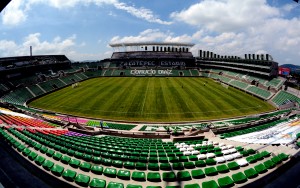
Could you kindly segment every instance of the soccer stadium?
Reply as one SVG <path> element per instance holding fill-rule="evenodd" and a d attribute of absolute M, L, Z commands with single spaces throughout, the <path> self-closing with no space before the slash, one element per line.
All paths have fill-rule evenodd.
<path fill-rule="evenodd" d="M 170 21 L 165 21 L 144 5 L 140 7 L 131 2 L 115 1 L 19 1 L 4 0 L 0 4 L 0 13 L 10 3 L 9 10 L 4 11 L 1 26 L 8 26 L 0 33 L 1 37 L 9 36 L 0 42 L 0 188 L 12 187 L 49 188 L 53 187 L 118 188 L 176 188 L 283 187 L 299 187 L 298 175 L 300 171 L 299 153 L 300 149 L 300 90 L 291 86 L 290 68 L 279 67 L 278 54 L 266 52 L 266 46 L 260 46 L 268 37 L 261 37 L 264 33 L 260 28 L 267 28 L 272 45 L 281 47 L 280 53 L 292 54 L 287 49 L 298 42 L 290 40 L 286 43 L 281 30 L 278 45 L 271 17 L 282 24 L 288 35 L 293 36 L 296 31 L 288 29 L 285 24 L 291 20 L 295 26 L 300 19 L 294 19 L 291 12 L 298 6 L 288 4 L 270 6 L 270 1 L 247 1 L 238 12 L 230 11 L 237 3 L 233 1 L 200 1 L 187 7 L 185 2 L 175 2 L 183 7 L 171 11 L 165 7 L 158 10 L 168 12 Z M 106 34 L 111 30 L 111 25 L 120 25 L 113 30 L 129 36 L 123 37 L 111 33 L 110 42 L 104 37 L 93 42 L 109 48 L 109 57 L 77 62 L 71 59 L 79 52 L 91 57 L 81 34 L 75 44 L 77 33 L 83 32 L 85 36 L 96 35 L 99 23 Z M 51 42 L 41 40 L 40 33 L 33 33 L 24 38 L 24 43 L 18 46 L 17 42 L 9 39 L 30 31 L 36 24 L 42 32 L 61 32 L 62 36 L 68 32 L 57 25 L 64 25 L 76 33 L 65 40 L 58 36 Z M 137 38 L 126 31 L 143 24 L 140 20 L 147 21 L 145 28 L 161 25 L 180 32 L 189 26 L 197 28 L 197 32 L 175 36 L 172 32 L 155 29 L 144 30 Z M 243 36 L 250 37 L 238 52 L 244 51 L 236 55 L 221 53 L 231 51 L 222 43 L 213 43 L 219 40 L 230 40 L 230 45 L 237 49 L 235 38 L 245 41 Z M 260 17 L 250 17 L 257 12 L 247 7 L 254 6 L 268 25 L 259 21 Z M 241 28 L 246 27 L 243 18 L 252 25 L 246 33 Z M 148 40 L 154 36 L 160 36 L 164 40 Z M 103 12 L 113 20 L 108 24 Z M 198 45 L 190 41 L 198 42 L 200 34 L 203 39 Z M 20 22 L 26 22 L 26 26 L 16 27 Z M 84 18 L 85 11 L 93 14 Z M 81 23 L 75 26 L 70 23 L 75 21 Z M 23 53 L 28 46 L 30 54 Z M 41 20 L 51 26 L 41 25 Z M 253 44 L 260 47 L 248 49 Z M 32 53 L 36 46 L 39 53 Z M 33 11 L 39 18 L 34 20 Z M 85 4 L 77 9 L 78 3 Z M 255 29 L 260 35 L 253 35 Z M 195 12 L 205 13 L 194 16 Z M 218 11 L 218 17 L 212 17 Z M 198 26 L 194 18 L 199 19 Z M 249 30 L 252 35 L 245 35 Z"/>
<path fill-rule="evenodd" d="M 197 56 L 193 56 L 189 49 L 194 45 L 189 43 L 142 42 L 138 43 L 118 43 L 110 44 L 114 51 L 111 57 L 97 62 L 73 63 L 64 55 L 51 55 L 8 57 L 0 59 L 1 90 L 0 129 L 1 145 L 37 176 L 52 187 L 105 187 L 109 188 L 122 187 L 132 188 L 177 187 L 193 188 L 230 187 L 262 187 L 295 164 L 299 149 L 300 126 L 299 115 L 299 99 L 292 90 L 285 86 L 286 78 L 278 76 L 278 65 L 269 54 L 247 54 L 243 57 L 222 55 L 207 51 L 199 50 Z"/>

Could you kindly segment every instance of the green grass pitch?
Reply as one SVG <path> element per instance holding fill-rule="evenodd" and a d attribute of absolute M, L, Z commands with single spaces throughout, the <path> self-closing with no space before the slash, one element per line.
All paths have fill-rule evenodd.
<path fill-rule="evenodd" d="M 87 117 L 119 120 L 136 121 L 163 122 L 169 122 L 190 121 L 216 119 L 233 117 L 254 114 L 275 109 L 269 104 L 259 99 L 244 92 L 231 87 L 227 89 L 219 83 L 207 78 L 191 78 L 183 77 L 179 78 L 161 77 L 114 77 L 107 78 L 103 77 L 88 80 L 81 83 L 78 88 L 67 87 L 38 99 L 30 103 L 29 106 L 45 109 L 58 112 Z"/>

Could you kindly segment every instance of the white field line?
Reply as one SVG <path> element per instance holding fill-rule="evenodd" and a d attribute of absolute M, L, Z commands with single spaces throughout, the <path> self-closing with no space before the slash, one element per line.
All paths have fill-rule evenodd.
<path fill-rule="evenodd" d="M 142 115 L 143 113 L 143 112 L 145 104 L 148 91 L 148 86 L 150 81 L 149 80 L 151 79 L 148 79 L 146 90 L 145 96 L 143 102 L 141 112 Z"/>

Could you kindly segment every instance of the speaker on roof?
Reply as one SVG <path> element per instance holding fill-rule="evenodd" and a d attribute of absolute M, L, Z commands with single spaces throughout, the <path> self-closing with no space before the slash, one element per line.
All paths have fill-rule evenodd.
<path fill-rule="evenodd" d="M 208 59 L 210 56 L 209 57 L 210 53 L 208 50 L 206 55 Z"/>
<path fill-rule="evenodd" d="M 257 54 L 257 60 L 260 60 L 260 56 L 261 55 Z"/>
<path fill-rule="evenodd" d="M 255 54 L 252 54 L 252 59 L 255 60 Z"/>
<path fill-rule="evenodd" d="M 213 58 L 213 52 L 210 52 L 210 57 Z"/>
<path fill-rule="evenodd" d="M 264 54 L 261 54 L 261 60 L 264 60 Z"/>
<path fill-rule="evenodd" d="M 214 59 L 215 58 L 218 56 L 216 54 L 212 54 L 214 55 Z"/>
<path fill-rule="evenodd" d="M 250 61 L 251 57 L 251 54 L 248 54 L 248 58 Z"/>
<path fill-rule="evenodd" d="M 246 60 L 247 58 L 247 54 L 244 54 L 245 58 Z"/>
<path fill-rule="evenodd" d="M 202 58 L 202 50 L 199 50 L 199 57 Z"/>
<path fill-rule="evenodd" d="M 266 54 L 266 60 L 269 61 L 269 54 Z"/>
<path fill-rule="evenodd" d="M 220 57 L 219 53 L 217 56 L 218 60 Z"/>

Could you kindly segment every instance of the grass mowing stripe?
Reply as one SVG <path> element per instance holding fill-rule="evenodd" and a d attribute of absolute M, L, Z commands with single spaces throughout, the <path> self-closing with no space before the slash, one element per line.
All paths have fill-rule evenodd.
<path fill-rule="evenodd" d="M 211 82 L 209 79 L 205 80 L 205 83 L 203 79 L 195 79 L 195 82 L 191 82 L 195 88 L 199 88 L 200 89 L 195 91 L 198 93 L 198 102 L 200 103 L 199 105 L 202 109 L 203 115 L 206 116 L 212 116 L 212 112 L 219 111 L 217 110 L 221 109 L 216 106 L 216 101 L 218 100 L 218 96 L 213 92 L 209 89 L 208 84 L 212 83 Z"/>
<path fill-rule="evenodd" d="M 113 112 L 116 116 L 120 116 L 117 114 L 120 113 L 126 114 L 127 108 L 128 107 L 125 101 L 128 97 L 128 93 L 134 84 L 133 80 L 123 79 L 119 78 L 118 80 L 114 80 L 117 82 L 113 82 L 111 86 L 112 90 L 108 91 L 105 96 L 105 98 L 102 97 L 101 100 L 105 101 L 99 110 L 99 112 L 102 116 L 107 117 L 111 116 Z"/>

